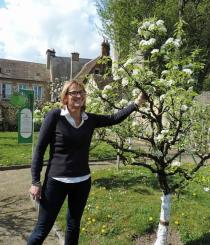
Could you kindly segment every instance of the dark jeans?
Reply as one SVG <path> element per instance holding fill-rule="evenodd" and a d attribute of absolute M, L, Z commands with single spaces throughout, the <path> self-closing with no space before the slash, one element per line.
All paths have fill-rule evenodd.
<path fill-rule="evenodd" d="M 28 240 L 28 245 L 41 245 L 47 236 L 51 229 L 54 223 L 62 205 L 67 195 L 68 197 L 67 224 L 65 238 L 65 245 L 78 245 L 80 226 L 80 222 L 86 203 L 90 191 L 91 185 L 91 178 L 85 181 L 77 183 L 69 184 L 58 181 L 51 178 L 48 178 L 46 182 L 44 183 L 42 193 L 42 198 L 40 201 L 38 220 L 34 230 Z"/>

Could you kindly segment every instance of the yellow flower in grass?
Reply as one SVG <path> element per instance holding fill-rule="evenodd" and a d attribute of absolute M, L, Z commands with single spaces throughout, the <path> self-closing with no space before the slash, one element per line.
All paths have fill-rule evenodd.
<path fill-rule="evenodd" d="M 82 230 L 84 233 L 86 230 L 86 228 L 83 227 Z"/>
<path fill-rule="evenodd" d="M 103 225 L 102 228 L 105 229 L 106 227 L 106 225 Z"/>
<path fill-rule="evenodd" d="M 179 225 L 180 224 L 178 220 L 177 219 L 174 223 L 177 225 Z"/>
<path fill-rule="evenodd" d="M 193 196 L 196 196 L 196 193 L 193 193 Z"/>
<path fill-rule="evenodd" d="M 105 234 L 106 232 L 106 230 L 102 228 L 101 230 L 101 234 Z"/>
<path fill-rule="evenodd" d="M 97 221 L 93 218 L 92 221 L 94 223 Z"/>
<path fill-rule="evenodd" d="M 150 216 L 149 219 L 149 221 L 153 221 L 153 217 Z"/>

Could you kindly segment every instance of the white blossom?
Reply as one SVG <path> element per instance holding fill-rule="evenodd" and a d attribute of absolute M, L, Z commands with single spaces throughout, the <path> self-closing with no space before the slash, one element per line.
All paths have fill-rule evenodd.
<path fill-rule="evenodd" d="M 150 38 L 148 41 L 149 45 L 151 45 L 155 44 L 156 40 L 155 38 Z"/>
<path fill-rule="evenodd" d="M 164 70 L 160 73 L 163 75 L 164 75 L 168 74 L 168 70 Z"/>
<path fill-rule="evenodd" d="M 139 69 L 134 69 L 132 73 L 132 75 L 138 75 L 139 73 Z"/>
<path fill-rule="evenodd" d="M 128 79 L 127 78 L 123 78 L 122 81 L 122 86 L 124 87 L 128 85 Z"/>
<path fill-rule="evenodd" d="M 165 136 L 162 134 L 157 134 L 159 135 L 155 137 L 155 141 L 159 142 L 163 141 L 163 140 Z"/>
<path fill-rule="evenodd" d="M 177 161 L 173 161 L 171 164 L 171 166 L 176 167 L 180 167 L 181 166 L 181 162 Z"/>
<path fill-rule="evenodd" d="M 161 132 L 161 134 L 165 135 L 170 131 L 167 129 L 163 129 Z"/>
<path fill-rule="evenodd" d="M 151 52 L 151 54 L 154 54 L 159 52 L 159 49 L 153 49 Z"/>
<path fill-rule="evenodd" d="M 149 31 L 151 31 L 155 30 L 156 27 L 154 23 L 150 24 L 150 26 L 148 28 Z"/>
<path fill-rule="evenodd" d="M 178 70 L 178 66 L 173 66 L 172 69 L 174 70 Z"/>
<path fill-rule="evenodd" d="M 146 46 L 151 46 L 155 44 L 156 40 L 155 38 L 151 38 L 148 40 L 141 40 L 139 45 L 143 47 Z"/>
<path fill-rule="evenodd" d="M 123 99 L 118 103 L 122 106 L 126 106 L 128 103 L 129 102 L 125 99 Z"/>
<path fill-rule="evenodd" d="M 165 43 L 165 45 L 172 44 L 173 44 L 174 40 L 174 38 L 171 38 L 171 37 L 167 39 Z"/>
<path fill-rule="evenodd" d="M 102 93 L 102 97 L 105 99 L 109 98 L 108 97 L 108 95 L 104 93 Z"/>
<path fill-rule="evenodd" d="M 195 83 L 195 80 L 191 78 L 191 80 L 190 78 L 187 82 L 187 84 L 189 84 Z M 189 87 L 191 88 L 193 87 Z M 190 89 L 192 90 L 194 89 Z"/>
<path fill-rule="evenodd" d="M 150 28 L 148 27 L 152 24 L 150 23 L 152 22 L 146 21 L 142 24 L 142 28 L 141 26 L 142 30 L 144 28 L 145 29 Z"/>
<path fill-rule="evenodd" d="M 185 69 L 181 70 L 189 75 L 190 75 L 194 72 L 192 70 L 188 68 L 183 68 Z"/>
<path fill-rule="evenodd" d="M 136 88 L 134 90 L 133 88 L 132 95 L 132 96 L 137 97 L 135 96 L 139 95 L 140 91 L 140 89 Z"/>
<path fill-rule="evenodd" d="M 162 20 L 158 20 L 156 23 L 157 26 L 161 26 L 164 25 L 164 21 Z"/>
<path fill-rule="evenodd" d="M 181 39 L 175 39 L 174 42 L 175 47 L 178 48 L 182 45 L 182 43 Z"/>
<path fill-rule="evenodd" d="M 165 97 L 167 95 L 163 94 L 160 96 L 160 101 L 162 101 Z"/>
<path fill-rule="evenodd" d="M 205 192 L 209 192 L 210 188 L 206 187 L 203 188 Z"/>
<path fill-rule="evenodd" d="M 182 105 L 180 109 L 182 110 L 180 111 L 184 111 L 183 112 L 187 110 L 189 108 L 185 105 Z"/>
<path fill-rule="evenodd" d="M 182 43 L 181 39 L 175 39 L 171 37 L 167 39 L 165 43 L 162 47 L 164 48 L 170 45 L 172 45 L 176 48 L 179 48 L 180 47 Z"/>
<path fill-rule="evenodd" d="M 40 113 L 42 112 L 38 109 L 35 109 L 34 112 L 35 114 Z"/>
<path fill-rule="evenodd" d="M 107 95 L 111 90 L 112 92 L 112 86 L 111 85 L 107 85 L 103 88 L 102 93 L 102 97 L 106 99 L 108 98 L 108 95 Z"/>
<path fill-rule="evenodd" d="M 174 85 L 175 81 L 174 83 L 174 80 L 169 80 L 165 83 L 167 83 L 167 87 L 168 85 L 169 87 L 173 85 Z"/>
<path fill-rule="evenodd" d="M 124 67 L 126 67 L 128 65 L 133 63 L 133 58 L 130 58 L 125 62 Z"/>
<path fill-rule="evenodd" d="M 112 90 L 112 86 L 110 85 L 106 85 L 103 89 L 104 91 L 107 90 Z"/>
<path fill-rule="evenodd" d="M 166 34 L 167 30 L 165 26 L 160 26 L 159 31 L 163 32 L 164 34 L 165 32 Z"/>
<path fill-rule="evenodd" d="M 132 124 L 133 127 L 139 126 L 139 123 L 137 121 L 133 121 Z"/>

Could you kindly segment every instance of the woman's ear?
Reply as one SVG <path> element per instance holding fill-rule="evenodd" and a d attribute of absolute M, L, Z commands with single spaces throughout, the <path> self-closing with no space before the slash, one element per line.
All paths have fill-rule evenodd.
<path fill-rule="evenodd" d="M 64 104 L 67 105 L 68 104 L 68 100 L 66 95 L 63 100 Z"/>

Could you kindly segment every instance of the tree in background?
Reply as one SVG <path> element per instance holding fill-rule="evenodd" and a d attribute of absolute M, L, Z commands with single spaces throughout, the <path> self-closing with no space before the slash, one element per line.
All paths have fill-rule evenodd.
<path fill-rule="evenodd" d="M 173 37 L 169 37 L 163 20 L 158 20 L 154 18 L 143 22 L 138 29 L 138 48 L 127 60 L 123 65 L 121 64 L 114 74 L 115 81 L 104 87 L 102 91 L 98 90 L 94 81 L 90 81 L 87 89 L 89 93 L 90 99 L 88 105 L 93 112 L 109 113 L 123 107 L 136 98 L 139 92 L 143 92 L 148 98 L 146 105 L 142 107 L 127 120 L 124 121 L 120 126 L 116 125 L 109 129 L 104 129 L 98 133 L 102 140 L 103 140 L 120 150 L 124 160 L 130 163 L 144 167 L 148 169 L 157 176 L 160 188 L 162 191 L 160 220 L 155 245 L 166 245 L 170 215 L 171 195 L 188 185 L 192 179 L 196 176 L 200 168 L 204 166 L 206 160 L 210 158 L 209 146 L 210 142 L 209 136 L 210 108 L 203 106 L 201 107 L 195 99 L 196 93 L 194 89 L 198 80 L 198 74 L 204 65 L 197 60 L 201 51 L 197 49 L 190 52 L 186 52 L 186 48 L 187 44 L 183 30 L 183 23 L 182 19 L 177 25 Z M 184 152 L 192 156 L 192 163 L 181 162 L 180 159 Z M 120 135 L 123 140 L 123 144 L 118 144 L 117 139 Z M 136 142 L 130 148 L 129 138 Z M 146 145 L 145 150 L 140 150 L 140 144 Z M 142 157 L 147 160 L 142 162 Z"/>
<path fill-rule="evenodd" d="M 191 50 L 195 48 L 200 48 L 203 50 L 198 58 L 201 62 L 205 58 L 205 65 L 203 70 L 198 73 L 198 77 L 197 90 L 203 90 L 201 89 L 210 90 L 210 32 L 210 1 L 176 0 L 178 1 L 170 0 L 163 1 L 157 0 L 135 0 L 131 1 L 127 0 L 96 0 L 96 4 L 99 16 L 101 17 L 103 28 L 103 32 L 111 41 L 119 55 L 120 60 L 128 57 L 134 43 L 138 23 L 145 18 L 156 16 L 156 17 L 164 20 L 167 25 L 168 34 L 172 35 L 175 24 L 180 18 L 186 22 L 185 28 L 186 38 L 188 45 L 185 50 Z"/>

